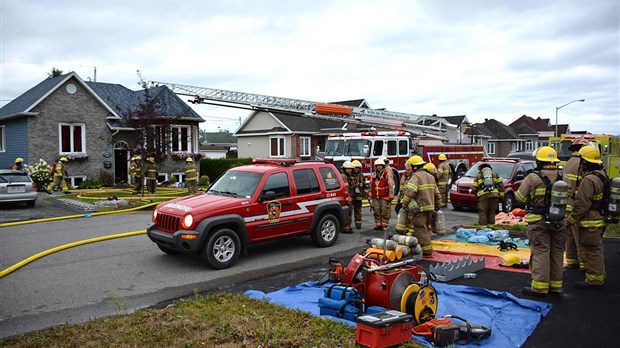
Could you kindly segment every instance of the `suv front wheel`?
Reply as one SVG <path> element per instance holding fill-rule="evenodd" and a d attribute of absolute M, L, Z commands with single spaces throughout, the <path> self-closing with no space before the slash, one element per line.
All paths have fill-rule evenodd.
<path fill-rule="evenodd" d="M 334 215 L 330 214 L 324 214 L 320 219 L 314 230 L 311 234 L 311 238 L 314 244 L 320 247 L 329 247 L 335 244 L 339 233 L 340 228 L 338 219 Z"/>
<path fill-rule="evenodd" d="M 213 269 L 222 269 L 227 268 L 235 264 L 240 254 L 241 244 L 238 236 L 232 229 L 224 228 L 216 231 L 210 235 L 202 251 L 202 257 Z"/>
<path fill-rule="evenodd" d="M 512 193 L 507 193 L 504 198 L 503 207 L 502 207 L 504 212 L 507 213 L 511 212 L 514 207 L 514 197 Z"/>

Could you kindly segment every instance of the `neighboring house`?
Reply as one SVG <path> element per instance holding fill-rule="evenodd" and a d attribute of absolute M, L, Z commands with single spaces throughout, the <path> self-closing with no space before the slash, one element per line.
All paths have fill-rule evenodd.
<path fill-rule="evenodd" d="M 505 157 L 508 153 L 516 151 L 523 151 L 526 140 L 519 137 L 513 129 L 494 119 L 485 119 L 485 122 L 476 124 L 469 128 L 467 132 L 469 137 L 474 138 L 474 143 L 483 144 L 479 139 L 486 139 L 486 144 L 487 154 L 492 157 Z"/>
<path fill-rule="evenodd" d="M 325 141 L 330 132 L 341 130 L 347 123 L 337 120 L 328 120 L 304 116 L 300 114 L 290 114 L 262 111 L 253 111 L 246 119 L 240 127 L 233 135 L 237 137 L 238 149 L 238 157 L 242 158 L 249 157 L 296 158 L 304 160 L 314 159 L 315 150 L 318 146 L 319 151 L 324 151 Z"/>
<path fill-rule="evenodd" d="M 17 157 L 23 157 L 28 164 L 37 164 L 41 158 L 50 164 L 61 156 L 68 157 L 70 161 L 68 165 L 69 177 L 73 186 L 78 186 L 81 181 L 88 179 L 99 179 L 102 172 L 114 175 L 115 183 L 128 182 L 129 159 L 133 154 L 152 155 L 144 152 L 141 143 L 132 149 L 130 139 L 135 139 L 135 129 L 127 125 L 126 118 L 144 102 L 147 93 L 157 101 L 154 117 L 168 120 L 166 128 L 154 123 L 151 128 L 156 135 L 154 146 L 160 151 L 158 169 L 161 175 L 159 180 L 166 180 L 172 175 L 183 179 L 184 155 L 198 152 L 198 124 L 204 120 L 166 86 L 156 87 L 147 90 L 132 91 L 118 84 L 113 84 L 84 81 L 74 72 L 60 76 L 46 79 L 0 109 L 0 133 L 5 143 L 0 150 L 0 168 L 6 168 Z"/>
<path fill-rule="evenodd" d="M 237 157 L 237 138 L 231 133 L 227 131 L 220 131 L 218 132 L 208 132 L 202 133 L 204 140 L 199 147 L 199 151 L 204 154 L 206 158 L 233 158 Z"/>
<path fill-rule="evenodd" d="M 471 124 L 465 115 L 460 115 L 456 116 L 438 116 L 443 118 L 452 125 L 456 126 L 456 132 L 448 132 L 448 143 L 458 144 L 467 143 L 465 133 L 467 129 Z"/>
<path fill-rule="evenodd" d="M 555 128 L 551 124 L 549 119 L 543 119 L 539 117 L 535 119 L 527 115 L 523 115 L 509 125 L 519 136 L 526 140 L 524 151 L 532 151 L 539 147 L 544 146 L 549 144 L 549 138 L 554 136 Z M 558 131 L 569 132 L 568 125 L 558 125 Z"/>

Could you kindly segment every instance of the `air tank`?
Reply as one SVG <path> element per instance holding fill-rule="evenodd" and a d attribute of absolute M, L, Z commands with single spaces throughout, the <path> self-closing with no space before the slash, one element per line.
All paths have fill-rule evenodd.
<path fill-rule="evenodd" d="M 551 221 L 561 221 L 565 218 L 566 214 L 566 207 L 568 199 L 568 195 L 569 187 L 564 181 L 560 180 L 554 182 L 551 188 L 551 200 L 549 208 L 549 212 L 548 216 Z"/>

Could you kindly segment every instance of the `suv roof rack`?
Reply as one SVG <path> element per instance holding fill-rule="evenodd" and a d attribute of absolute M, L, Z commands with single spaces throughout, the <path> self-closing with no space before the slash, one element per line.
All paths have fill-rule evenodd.
<path fill-rule="evenodd" d="M 500 161 L 519 162 L 523 160 L 521 158 L 511 157 L 485 157 L 480 161 L 484 162 L 495 161 Z"/>

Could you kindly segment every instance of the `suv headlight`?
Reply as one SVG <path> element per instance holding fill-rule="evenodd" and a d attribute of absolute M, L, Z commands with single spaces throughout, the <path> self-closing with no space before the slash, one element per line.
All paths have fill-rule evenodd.
<path fill-rule="evenodd" d="M 154 209 L 152 215 L 152 221 L 155 222 L 157 221 L 158 212 L 157 209 Z"/>
<path fill-rule="evenodd" d="M 194 220 L 193 216 L 190 214 L 186 214 L 181 220 L 181 227 L 184 229 L 189 229 L 192 227 Z"/>
<path fill-rule="evenodd" d="M 453 184 L 451 186 L 451 191 L 457 191 L 458 189 L 457 185 Z"/>

